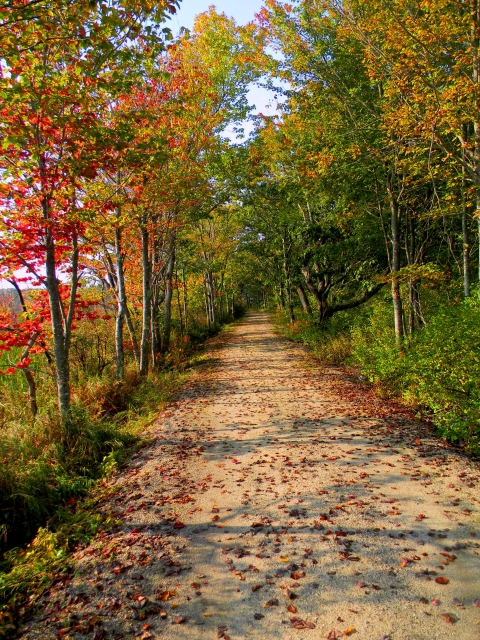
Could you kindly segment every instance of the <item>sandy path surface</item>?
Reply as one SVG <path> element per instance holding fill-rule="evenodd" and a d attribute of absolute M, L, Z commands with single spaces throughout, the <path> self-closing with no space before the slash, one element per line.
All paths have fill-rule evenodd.
<path fill-rule="evenodd" d="M 433 437 L 424 426 L 413 425 L 404 410 L 376 398 L 347 378 L 340 369 L 317 367 L 301 348 L 274 335 L 265 314 L 251 314 L 231 332 L 222 334 L 212 345 L 210 364 L 196 373 L 150 431 L 153 443 L 136 454 L 128 468 L 110 482 L 110 494 L 103 507 L 124 521 L 116 532 L 99 535 L 90 546 L 75 552 L 76 575 L 55 585 L 45 597 L 42 615 L 25 628 L 21 637 L 32 639 L 64 637 L 86 638 L 243 639 L 351 638 L 380 640 L 449 639 L 469 640 L 480 637 L 480 536 L 478 467 Z"/>

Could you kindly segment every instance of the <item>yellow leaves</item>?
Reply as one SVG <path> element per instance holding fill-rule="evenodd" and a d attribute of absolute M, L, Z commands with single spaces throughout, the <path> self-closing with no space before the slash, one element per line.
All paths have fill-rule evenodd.
<path fill-rule="evenodd" d="M 425 264 L 416 264 L 405 267 L 400 270 L 382 277 L 381 281 L 386 283 L 395 280 L 396 282 L 403 283 L 408 282 L 411 280 L 421 280 L 429 283 L 432 285 L 439 284 L 445 282 L 446 275 L 435 263 L 427 263 Z"/>

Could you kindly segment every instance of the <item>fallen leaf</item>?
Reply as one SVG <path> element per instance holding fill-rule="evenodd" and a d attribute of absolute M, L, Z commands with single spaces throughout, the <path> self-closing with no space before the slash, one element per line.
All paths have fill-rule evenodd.
<path fill-rule="evenodd" d="M 277 598 L 272 598 L 263 605 L 265 607 L 263 608 L 268 608 L 279 605 L 279 602 Z"/>
<path fill-rule="evenodd" d="M 352 635 L 356 631 L 355 627 L 351 626 L 343 632 L 344 637 L 345 636 L 349 636 Z"/>
<path fill-rule="evenodd" d="M 293 571 L 290 575 L 290 577 L 294 580 L 298 580 L 305 576 L 305 572 L 302 570 L 294 572 Z"/>
<path fill-rule="evenodd" d="M 303 620 L 297 617 L 292 617 L 294 618 L 290 618 L 290 621 L 293 629 L 315 629 L 315 625 L 311 622 Z"/>
<path fill-rule="evenodd" d="M 438 584 L 445 585 L 449 583 L 449 579 L 442 576 L 435 578 L 435 582 Z"/>
<path fill-rule="evenodd" d="M 444 613 L 439 616 L 447 623 L 452 624 L 454 624 L 457 620 L 457 618 L 453 615 L 449 613 Z"/>

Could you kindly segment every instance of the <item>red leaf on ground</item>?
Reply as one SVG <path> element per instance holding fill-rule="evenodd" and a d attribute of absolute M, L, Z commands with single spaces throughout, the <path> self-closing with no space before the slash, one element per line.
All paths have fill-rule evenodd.
<path fill-rule="evenodd" d="M 303 620 L 297 617 L 292 617 L 294 618 L 290 618 L 290 621 L 293 629 L 315 629 L 315 625 L 311 622 Z"/>
<path fill-rule="evenodd" d="M 450 624 L 454 624 L 457 620 L 457 619 L 454 615 L 447 613 L 443 613 L 440 617 L 446 622 Z"/>

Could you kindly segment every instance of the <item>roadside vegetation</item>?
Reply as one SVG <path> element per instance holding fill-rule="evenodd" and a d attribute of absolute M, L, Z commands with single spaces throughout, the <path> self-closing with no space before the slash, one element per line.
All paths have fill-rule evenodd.
<path fill-rule="evenodd" d="M 303 313 L 301 308 L 294 309 L 297 318 L 294 323 L 279 309 L 275 318 L 280 332 L 291 340 L 306 343 L 319 361 L 326 364 L 347 365 L 362 382 L 374 384 L 379 394 L 400 399 L 417 411 L 419 415 L 432 420 L 441 436 L 448 441 L 465 447 L 466 451 L 475 456 L 480 455 L 480 328 L 480 303 L 477 295 L 451 306 L 439 293 L 429 294 L 428 323 L 425 328 L 406 339 L 400 348 L 395 343 L 393 322 L 389 313 L 390 301 L 386 295 L 380 295 L 361 310 L 339 313 L 326 329 L 318 325 L 314 318 Z"/>

